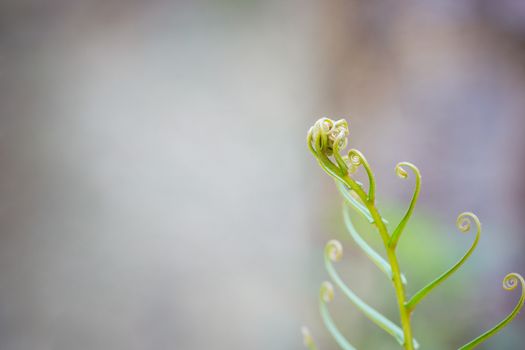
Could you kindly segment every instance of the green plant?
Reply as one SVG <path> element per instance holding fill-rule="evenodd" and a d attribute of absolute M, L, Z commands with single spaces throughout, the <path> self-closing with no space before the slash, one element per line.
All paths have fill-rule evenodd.
<path fill-rule="evenodd" d="M 409 169 L 415 177 L 415 189 L 408 209 L 395 229 L 390 233 L 387 228 L 385 220 L 376 206 L 375 179 L 368 162 L 361 152 L 352 148 L 346 156 L 340 155 L 347 144 L 348 126 L 345 120 L 333 121 L 327 118 L 321 118 L 309 130 L 307 138 L 308 147 L 317 160 L 322 169 L 332 177 L 345 200 L 343 211 L 344 222 L 352 239 L 392 282 L 395 290 L 401 327 L 385 317 L 358 297 L 343 281 L 338 274 L 333 264 L 342 257 L 343 249 L 340 241 L 332 240 L 326 244 L 324 255 L 325 267 L 332 281 L 342 292 L 366 317 L 395 338 L 402 347 L 407 350 L 417 349 L 419 345 L 412 335 L 411 316 L 419 302 L 429 293 L 454 273 L 470 257 L 480 238 L 481 224 L 477 216 L 469 212 L 459 214 L 456 225 L 462 233 L 469 231 L 473 222 L 476 228 L 476 235 L 473 243 L 461 259 L 449 269 L 417 292 L 411 298 L 407 298 L 405 290 L 406 278 L 401 272 L 396 253 L 397 246 L 404 229 L 412 214 L 419 195 L 421 184 L 421 176 L 417 167 L 407 162 L 400 162 L 395 168 L 397 176 L 407 179 Z M 516 273 L 509 273 L 503 280 L 503 289 L 514 290 L 521 283 L 521 296 L 514 310 L 503 320 L 491 329 L 468 343 L 460 347 L 459 350 L 473 349 L 507 325 L 519 312 L 525 301 L 525 282 L 522 276 Z M 323 282 L 320 289 L 319 302 L 321 316 L 326 327 L 340 347 L 345 350 L 355 349 L 339 331 L 329 313 L 327 305 L 334 297 L 334 288 L 331 282 Z M 349 213 L 351 207 L 363 216 L 377 229 L 386 252 L 386 260 L 370 247 L 361 237 L 353 226 Z M 359 167 L 363 167 L 368 179 L 368 190 L 362 184 L 350 176 L 355 173 Z M 302 332 L 305 345 L 311 350 L 318 349 L 308 329 L 303 327 Z"/>

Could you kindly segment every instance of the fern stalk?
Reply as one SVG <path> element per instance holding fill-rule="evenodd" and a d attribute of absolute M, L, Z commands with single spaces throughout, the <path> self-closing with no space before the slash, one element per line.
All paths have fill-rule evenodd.
<path fill-rule="evenodd" d="M 410 204 L 406 212 L 392 233 L 388 231 L 385 220 L 381 215 L 376 205 L 376 186 L 373 173 L 364 155 L 356 149 L 350 149 L 345 157 L 339 152 L 347 146 L 348 126 L 345 120 L 333 121 L 327 118 L 321 118 L 308 132 L 307 145 L 323 170 L 333 177 L 347 204 L 355 209 L 376 227 L 386 252 L 386 260 L 369 246 L 360 236 L 353 226 L 348 213 L 344 211 L 344 221 L 350 234 L 356 243 L 367 255 L 391 280 L 395 291 L 399 314 L 400 327 L 385 317 L 358 297 L 340 278 L 332 263 L 338 261 L 342 255 L 342 246 L 339 241 L 331 240 L 325 248 L 325 265 L 329 275 L 335 284 L 352 303 L 367 317 L 378 326 L 395 338 L 405 350 L 413 350 L 419 347 L 413 336 L 411 325 L 411 315 L 420 301 L 461 267 L 472 254 L 479 240 L 481 231 L 481 223 L 474 214 L 467 212 L 459 215 L 456 223 L 461 232 L 470 231 L 471 223 L 475 223 L 477 229 L 476 236 L 471 246 L 459 261 L 407 300 L 405 289 L 406 279 L 401 271 L 396 253 L 396 249 L 402 234 L 413 212 L 420 192 L 421 176 L 417 166 L 407 162 L 398 163 L 395 169 L 398 176 L 404 179 L 408 178 L 407 168 L 411 170 L 415 177 L 415 187 Z M 502 321 L 490 330 L 463 346 L 458 350 L 468 350 L 473 349 L 507 325 L 518 313 L 525 303 L 524 279 L 518 274 L 512 273 L 505 277 L 503 285 L 506 290 L 512 290 L 520 283 L 522 294 L 514 310 Z M 329 282 L 323 282 L 320 294 L 320 311 L 324 324 L 342 350 L 351 350 L 355 349 L 339 330 L 330 315 L 327 304 L 334 299 L 334 286 Z M 364 189 L 362 184 L 350 177 L 359 167 L 363 167 L 368 177 L 368 192 Z M 305 344 L 310 350 L 318 350 L 308 330 L 303 327 L 303 336 Z"/>
<path fill-rule="evenodd" d="M 413 339 L 410 320 L 410 312 L 405 305 L 406 301 L 405 291 L 401 276 L 398 260 L 396 255 L 395 248 L 389 245 L 390 236 L 386 227 L 375 205 L 374 200 L 369 200 L 365 192 L 359 187 L 355 186 L 355 181 L 348 176 L 344 176 L 343 180 L 345 184 L 354 191 L 364 204 L 370 213 L 374 221 L 373 221 L 381 237 L 387 253 L 388 261 L 391 267 L 392 275 L 392 281 L 395 289 L 400 318 L 405 341 L 403 345 L 406 350 L 413 350 Z"/>

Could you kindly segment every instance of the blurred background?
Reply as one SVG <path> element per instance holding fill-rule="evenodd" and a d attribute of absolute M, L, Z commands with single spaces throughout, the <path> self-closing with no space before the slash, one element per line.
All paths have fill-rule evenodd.
<path fill-rule="evenodd" d="M 472 243 L 473 234 L 461 235 L 454 226 L 457 214 L 468 209 L 478 214 L 485 228 L 478 249 L 464 267 L 420 304 L 412 320 L 421 349 L 456 349 L 503 319 L 515 305 L 519 292 L 504 292 L 500 281 L 510 271 L 525 273 L 524 242 L 525 210 L 525 3 L 519 0 L 447 1 L 293 1 L 130 1 L 2 0 L 0 6 L 0 346 L 1 350 L 199 349 L 302 349 L 300 326 L 308 324 L 321 349 L 337 349 L 321 323 L 317 308 L 318 287 L 327 277 L 322 264 L 322 250 L 327 239 L 340 238 L 347 252 L 339 270 L 356 293 L 397 322 L 393 289 L 381 273 L 355 246 L 343 229 L 341 201 L 331 180 L 317 165 L 304 143 L 307 129 L 320 117 L 345 118 L 350 122 L 350 147 L 358 147 L 367 157 L 377 175 L 379 206 L 393 227 L 408 206 L 414 180 L 399 180 L 393 172 L 398 160 L 417 163 L 424 177 L 420 202 L 400 243 L 400 258 L 411 294 L 452 265 Z M 359 349 L 397 349 L 395 341 L 372 324 L 336 291 L 336 300 L 329 308 L 346 337 Z M 521 314 L 511 325 L 480 348 L 487 349 L 524 349 L 524 318 Z M 378 235 L 365 223 L 356 221 L 366 239 L 378 246 Z"/>

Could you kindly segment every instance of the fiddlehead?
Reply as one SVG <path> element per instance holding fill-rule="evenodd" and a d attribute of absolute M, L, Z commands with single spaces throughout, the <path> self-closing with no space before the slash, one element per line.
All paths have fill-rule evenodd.
<path fill-rule="evenodd" d="M 320 310 L 321 316 L 326 327 L 337 343 L 343 350 L 356 350 L 346 339 L 341 333 L 335 324 L 328 311 L 327 304 L 333 300 L 334 296 L 334 289 L 332 284 L 328 282 L 323 282 L 320 289 L 320 294 L 319 298 Z"/>
<path fill-rule="evenodd" d="M 346 147 L 348 132 L 349 134 L 347 121 L 343 119 L 336 121 L 334 121 L 328 118 L 320 118 L 310 129 L 308 133 L 308 143 L 312 152 L 316 155 L 322 153 L 328 156 L 334 155 L 334 151 L 338 152 Z"/>
<path fill-rule="evenodd" d="M 362 165 L 366 172 L 369 180 L 368 200 L 373 203 L 375 200 L 375 181 L 374 176 L 371 170 L 369 163 L 361 152 L 355 149 L 352 149 L 348 152 L 347 159 L 350 164 L 350 168 L 351 172 L 356 171 L 358 167 Z"/>
<path fill-rule="evenodd" d="M 481 223 L 475 214 L 468 212 L 464 212 L 457 217 L 456 225 L 461 232 L 467 232 L 470 230 L 472 221 L 475 223 L 477 232 L 476 231 L 476 236 L 471 246 L 461 259 L 448 270 L 424 287 L 418 292 L 406 303 L 406 307 L 410 310 L 413 310 L 418 303 L 432 290 L 453 274 L 470 256 L 475 249 L 479 240 L 481 232 Z"/>
<path fill-rule="evenodd" d="M 301 329 L 301 331 L 303 338 L 303 344 L 310 350 L 317 350 L 317 347 L 309 330 L 307 327 L 303 326 Z"/>
<path fill-rule="evenodd" d="M 326 148 L 326 152 L 329 152 L 328 145 L 328 134 L 333 127 L 333 121 L 328 118 L 320 118 L 314 125 L 310 130 L 313 138 L 316 151 L 321 152 Z"/>
<path fill-rule="evenodd" d="M 307 136 L 307 144 L 311 152 L 316 158 L 322 169 L 335 179 L 348 186 L 352 189 L 360 191 L 362 188 L 356 181 L 348 177 L 349 168 L 345 159 L 341 156 L 340 151 L 345 148 L 347 144 L 348 128 L 347 122 L 343 119 L 336 121 L 326 118 L 320 118 L 309 130 Z M 335 163 L 329 158 L 331 157 L 335 158 Z"/>
<path fill-rule="evenodd" d="M 325 246 L 325 250 L 324 257 L 329 261 L 336 262 L 340 261 L 343 256 L 343 249 L 342 245 L 339 241 L 335 240 L 330 240 Z"/>
<path fill-rule="evenodd" d="M 346 211 L 345 216 L 349 233 L 358 245 L 392 280 L 395 289 L 402 329 L 402 335 L 397 331 L 398 327 L 359 299 L 342 281 L 332 264 L 343 256 L 340 242 L 330 241 L 325 250 L 325 263 L 330 276 L 347 297 L 373 321 L 398 339 L 407 339 L 402 346 L 407 350 L 411 350 L 416 346 L 413 341 L 410 316 L 417 304 L 432 290 L 453 274 L 472 254 L 480 238 L 481 225 L 477 217 L 471 213 L 464 213 L 458 216 L 457 225 L 461 232 L 468 232 L 474 222 L 477 230 L 473 243 L 461 259 L 449 269 L 414 295 L 410 300 L 406 301 L 404 286 L 405 281 L 400 269 L 396 253 L 396 248 L 403 231 L 413 213 L 420 192 L 421 178 L 418 168 L 404 161 L 396 166 L 396 174 L 402 178 L 407 178 L 409 168 L 415 176 L 415 186 L 410 205 L 391 236 L 375 204 L 375 194 L 376 186 L 373 174 L 368 163 L 362 154 L 356 150 L 351 150 L 343 157 L 341 151 L 347 146 L 348 126 L 345 120 L 333 121 L 327 118 L 322 118 L 308 132 L 307 142 L 309 148 L 322 168 L 335 180 L 339 190 L 348 204 L 352 206 L 370 222 L 375 225 L 385 246 L 388 262 L 375 252 L 357 232 L 353 226 Z M 504 288 L 508 290 L 514 289 L 519 282 L 522 286 L 522 293 L 517 305 L 509 315 L 492 329 L 460 348 L 460 350 L 472 349 L 493 335 L 511 321 L 523 306 L 525 298 L 524 290 L 525 282 L 520 275 L 513 273 L 506 276 L 504 280 Z M 354 349 L 338 330 L 330 316 L 326 304 L 333 299 L 333 286 L 326 281 L 322 286 L 320 296 L 320 308 L 324 323 L 343 349 Z M 361 184 L 350 176 L 361 165 L 365 168 L 369 181 L 368 194 Z M 308 329 L 303 329 L 305 344 L 312 350 L 317 349 Z"/>
<path fill-rule="evenodd" d="M 343 158 L 339 152 L 347 146 L 348 126 L 346 120 L 342 119 L 335 122 L 331 132 L 329 135 L 329 139 L 331 142 L 332 154 L 337 163 L 344 173 L 348 173 L 349 169 L 348 166 Z"/>
<path fill-rule="evenodd" d="M 343 248 L 340 242 L 336 240 L 330 240 L 325 247 L 325 266 L 332 280 L 351 302 L 368 318 L 379 327 L 394 337 L 400 345 L 404 345 L 404 337 L 402 329 L 366 303 L 353 292 L 343 281 L 335 269 L 332 263 L 340 260 L 343 255 Z M 414 340 L 414 346 L 417 350 L 418 346 L 417 341 Z"/>
<path fill-rule="evenodd" d="M 525 301 L 525 281 L 522 276 L 516 273 L 508 273 L 503 280 L 503 288 L 508 291 L 513 291 L 520 283 L 521 287 L 521 295 L 519 299 L 517 304 L 511 313 L 504 319 L 494 327 L 460 348 L 458 350 L 469 350 L 474 348 L 494 335 L 514 319 L 517 315 L 523 306 Z"/>
<path fill-rule="evenodd" d="M 408 162 L 402 162 L 397 164 L 395 169 L 397 176 L 403 179 L 408 179 L 408 173 L 403 167 L 405 166 L 411 169 L 415 176 L 415 189 L 408 209 L 404 216 L 392 234 L 389 242 L 389 246 L 395 248 L 402 233 L 407 223 L 411 216 L 416 204 L 417 200 L 419 196 L 421 184 L 421 175 L 419 169 L 414 165 Z"/>

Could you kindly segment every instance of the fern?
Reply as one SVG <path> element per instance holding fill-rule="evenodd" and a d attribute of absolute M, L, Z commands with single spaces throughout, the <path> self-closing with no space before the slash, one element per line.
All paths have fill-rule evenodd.
<path fill-rule="evenodd" d="M 348 125 L 345 120 L 334 121 L 323 117 L 308 131 L 307 142 L 309 148 L 323 170 L 335 180 L 338 189 L 345 201 L 343 208 L 343 218 L 349 234 L 354 241 L 372 261 L 393 283 L 398 306 L 400 326 L 388 319 L 371 306 L 367 304 L 345 284 L 338 274 L 334 264 L 342 258 L 343 248 L 339 241 L 332 240 L 327 243 L 324 254 L 325 267 L 332 281 L 341 291 L 367 318 L 394 338 L 403 349 L 410 350 L 420 347 L 412 334 L 411 317 L 417 306 L 428 294 L 460 268 L 472 254 L 479 242 L 481 231 L 481 223 L 475 214 L 466 212 L 459 215 L 456 224 L 460 232 L 468 232 L 474 223 L 476 232 L 473 242 L 464 255 L 449 269 L 408 298 L 405 290 L 406 278 L 401 272 L 396 253 L 396 249 L 405 228 L 414 210 L 421 189 L 421 174 L 416 166 L 407 162 L 398 163 L 395 169 L 400 178 L 407 179 L 411 170 L 415 178 L 415 187 L 408 209 L 394 230 L 390 233 L 386 226 L 387 221 L 381 215 L 376 205 L 376 188 L 374 175 L 369 164 L 363 154 L 355 149 L 350 149 L 346 155 L 342 155 L 342 150 L 347 147 Z M 525 303 L 525 282 L 522 276 L 516 273 L 509 273 L 503 280 L 504 290 L 513 290 L 521 283 L 521 296 L 513 311 L 498 324 L 475 339 L 460 347 L 459 350 L 471 350 L 495 334 L 513 320 Z M 336 342 L 344 350 L 351 350 L 355 349 L 339 330 L 330 315 L 327 304 L 334 299 L 334 285 L 330 282 L 322 282 L 319 298 L 320 313 L 325 326 Z M 364 217 L 376 228 L 386 252 L 386 259 L 371 248 L 361 237 L 353 225 L 349 213 L 352 208 Z M 369 180 L 367 189 L 351 176 L 359 167 L 363 167 Z M 318 350 L 309 329 L 303 326 L 302 331 L 305 346 L 311 350 Z"/>

